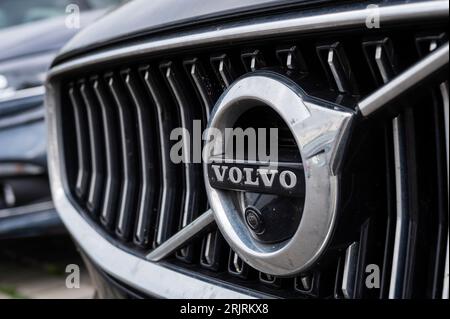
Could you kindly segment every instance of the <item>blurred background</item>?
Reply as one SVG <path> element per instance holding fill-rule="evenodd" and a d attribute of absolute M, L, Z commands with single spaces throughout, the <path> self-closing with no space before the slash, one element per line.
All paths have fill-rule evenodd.
<path fill-rule="evenodd" d="M 43 102 L 46 73 L 53 59 L 60 49 L 79 31 L 124 1 L 114 0 L 0 0 L 0 298 L 91 298 L 95 295 L 92 286 L 77 251 L 58 216 L 52 203 L 47 172 L 46 153 L 46 134 Z M 66 289 L 67 272 L 65 267 L 70 264 L 80 265 L 80 288 Z"/>

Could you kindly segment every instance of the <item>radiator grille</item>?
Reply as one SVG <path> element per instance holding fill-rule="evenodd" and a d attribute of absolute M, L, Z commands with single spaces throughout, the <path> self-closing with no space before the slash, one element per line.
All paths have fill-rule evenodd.
<path fill-rule="evenodd" d="M 446 40 L 446 35 L 440 26 L 429 26 L 426 31 L 412 27 L 406 29 L 354 30 L 338 34 L 271 39 L 159 56 L 157 55 L 102 65 L 64 75 L 62 80 L 61 117 L 67 185 L 71 198 L 80 211 L 100 232 L 129 252 L 140 256 L 158 246 L 208 208 L 200 164 L 170 162 L 170 151 L 175 142 L 169 138 L 173 127 L 183 127 L 193 134 L 192 120 L 201 120 L 204 129 L 212 108 L 222 92 L 240 76 L 258 69 L 272 69 L 295 77 L 311 91 L 335 102 L 346 104 L 364 97 Z M 355 129 L 344 171 L 342 205 L 337 231 L 328 252 L 312 270 L 293 278 L 278 278 L 258 272 L 247 265 L 231 250 L 217 230 L 182 249 L 166 262 L 166 266 L 207 277 L 216 281 L 282 297 L 368 298 L 407 297 L 441 297 L 448 223 L 448 199 L 445 136 L 443 109 L 448 98 L 448 83 L 431 86 L 402 101 L 401 113 L 384 114 L 369 123 L 363 123 Z M 369 289 L 366 285 L 367 265 L 379 265 L 381 272 L 381 289 Z M 396 236 L 400 215 L 403 232 Z"/>

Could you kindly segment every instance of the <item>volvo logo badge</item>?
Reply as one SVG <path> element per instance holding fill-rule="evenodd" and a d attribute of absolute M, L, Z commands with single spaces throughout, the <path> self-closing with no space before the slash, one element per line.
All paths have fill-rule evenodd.
<path fill-rule="evenodd" d="M 229 189 L 245 191 L 253 191 L 262 193 L 295 196 L 301 196 L 304 192 L 304 186 L 303 169 L 301 164 L 288 166 L 277 165 L 273 167 L 266 166 L 262 163 L 241 162 L 241 163 L 236 162 L 231 164 L 223 163 L 223 161 L 215 159 L 208 163 L 208 173 L 210 185 L 215 188 L 222 189 Z"/>
<path fill-rule="evenodd" d="M 244 157 L 227 158 L 223 139 L 216 139 L 205 144 L 207 159 L 204 163 L 205 183 L 209 201 L 219 228 L 224 237 L 236 253 L 251 266 L 264 273 L 279 276 L 290 276 L 306 270 L 315 263 L 327 246 L 334 228 L 339 202 L 339 179 L 342 157 L 351 125 L 353 112 L 338 105 L 308 96 L 296 83 L 285 76 L 271 71 L 256 71 L 237 80 L 221 97 L 213 110 L 208 127 L 223 132 L 245 123 L 249 114 L 264 127 L 277 123 L 286 142 L 279 144 L 279 158 L 277 162 L 266 162 Z"/>

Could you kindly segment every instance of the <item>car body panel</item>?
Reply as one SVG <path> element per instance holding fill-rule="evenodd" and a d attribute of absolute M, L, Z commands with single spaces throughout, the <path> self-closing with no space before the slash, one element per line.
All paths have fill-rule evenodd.
<path fill-rule="evenodd" d="M 281 7 L 285 10 L 291 6 L 296 6 L 310 4 L 320 4 L 331 0 L 237 0 L 219 1 L 187 0 L 183 1 L 171 0 L 158 0 L 152 1 L 136 0 L 124 4 L 100 19 L 96 23 L 89 26 L 79 33 L 63 48 L 55 61 L 59 61 L 83 52 L 119 41 L 182 26 L 204 23 L 213 20 L 251 13 L 254 17 L 259 12 L 266 14 L 271 10 L 279 9 Z M 128 19 L 122 17 L 133 17 Z"/>

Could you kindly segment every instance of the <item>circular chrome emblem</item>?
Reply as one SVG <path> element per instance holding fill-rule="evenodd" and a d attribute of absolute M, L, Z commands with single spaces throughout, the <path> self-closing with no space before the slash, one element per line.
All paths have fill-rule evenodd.
<path fill-rule="evenodd" d="M 226 144 L 223 138 L 216 138 L 206 143 L 204 169 L 206 188 L 210 204 L 220 231 L 234 251 L 251 266 L 264 273 L 279 276 L 289 276 L 305 270 L 315 262 L 327 246 L 333 231 L 338 207 L 340 164 L 353 113 L 337 105 L 308 96 L 295 82 L 280 74 L 268 71 L 257 71 L 238 80 L 221 96 L 212 113 L 209 128 L 222 132 L 221 136 L 227 136 L 227 130 L 248 125 L 258 130 L 258 122 L 266 126 L 277 125 L 279 130 L 278 161 L 269 162 L 243 157 L 226 158 Z"/>

